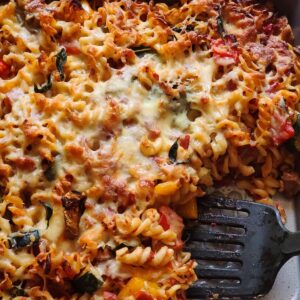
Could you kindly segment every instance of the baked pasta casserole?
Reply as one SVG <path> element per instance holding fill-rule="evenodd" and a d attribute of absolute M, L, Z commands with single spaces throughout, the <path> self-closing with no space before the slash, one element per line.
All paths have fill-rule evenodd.
<path fill-rule="evenodd" d="M 184 220 L 198 217 L 197 203 L 209 188 L 233 184 L 246 191 L 257 201 L 277 206 L 284 220 L 284 211 L 271 197 L 277 192 L 285 192 L 290 198 L 300 190 L 300 177 L 295 171 L 300 142 L 299 94 L 300 90 L 300 48 L 293 46 L 293 35 L 286 18 L 275 14 L 270 2 L 254 0 L 185 0 L 178 1 L 103 0 L 3 0 L 0 8 L 0 299 L 87 299 L 124 300 L 185 299 L 185 292 L 202 271 L 185 251 L 183 237 Z"/>

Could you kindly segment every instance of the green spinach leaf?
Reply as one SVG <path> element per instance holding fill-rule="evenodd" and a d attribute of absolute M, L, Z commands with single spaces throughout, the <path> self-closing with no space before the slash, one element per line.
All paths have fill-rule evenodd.
<path fill-rule="evenodd" d="M 35 93 L 44 93 L 51 89 L 52 87 L 52 75 L 50 74 L 47 79 L 47 82 L 43 85 L 39 87 L 38 85 L 34 84 L 34 89 Z"/>
<path fill-rule="evenodd" d="M 15 286 L 13 287 L 9 290 L 9 294 L 13 297 L 27 296 L 26 292 L 24 291 L 25 290 L 19 287 Z"/>
<path fill-rule="evenodd" d="M 177 158 L 178 142 L 178 138 L 171 147 L 168 154 L 169 160 L 174 163 L 175 163 Z"/>
<path fill-rule="evenodd" d="M 33 231 L 23 232 L 18 232 L 13 234 L 9 236 L 8 240 L 9 242 L 10 248 L 17 249 L 30 246 L 34 243 L 39 241 L 40 237 L 39 232 L 38 230 L 31 230 Z"/>
<path fill-rule="evenodd" d="M 49 203 L 44 202 L 40 201 L 40 202 L 44 207 L 46 211 L 46 215 L 47 227 L 49 226 L 49 222 L 53 214 L 53 209 L 51 204 Z"/>
<path fill-rule="evenodd" d="M 67 53 L 65 49 L 66 48 L 62 48 L 58 53 L 56 56 L 56 67 L 60 75 L 60 79 L 63 80 L 64 80 L 65 76 L 64 71 L 64 66 L 67 61 Z"/>
<path fill-rule="evenodd" d="M 153 49 L 149 47 L 140 46 L 132 48 L 133 52 L 134 51 L 136 55 L 140 57 L 144 55 L 145 54 L 149 53 L 154 52 L 154 49 Z"/>
<path fill-rule="evenodd" d="M 226 30 L 225 32 L 223 21 L 220 15 L 217 18 L 217 26 L 218 32 L 222 38 L 225 38 L 226 36 Z"/>
<path fill-rule="evenodd" d="M 85 292 L 90 293 L 90 294 L 94 292 L 102 286 L 103 282 L 97 278 L 94 274 L 90 272 L 86 272 L 73 280 L 73 285 L 74 289 L 78 292 L 85 293 Z"/>
<path fill-rule="evenodd" d="M 52 181 L 55 180 L 57 172 L 56 171 L 56 166 L 55 161 L 42 160 L 42 166 L 44 170 L 43 169 L 43 173 L 45 177 L 48 181 Z"/>

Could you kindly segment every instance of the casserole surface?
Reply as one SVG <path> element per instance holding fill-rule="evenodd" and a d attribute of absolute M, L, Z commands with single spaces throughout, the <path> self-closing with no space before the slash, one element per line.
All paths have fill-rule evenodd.
<path fill-rule="evenodd" d="M 257 201 L 278 206 L 284 221 L 284 209 L 271 197 L 279 190 L 291 197 L 300 190 L 300 178 L 294 170 L 300 145 L 299 88 L 299 48 L 292 47 L 293 35 L 286 17 L 277 17 L 269 3 L 262 5 L 255 1 L 229 1 L 197 0 L 166 4 L 162 3 L 130 1 L 94 1 L 65 0 L 59 1 L 19 0 L 0 5 L 0 78 L 1 117 L 0 122 L 0 173 L 2 201 L 0 205 L 0 295 L 7 299 L 18 296 L 33 298 L 101 299 L 184 299 L 184 292 L 196 278 L 194 261 L 182 249 L 183 218 L 195 218 L 197 214 L 196 198 L 204 195 L 208 187 L 233 183 L 245 190 Z"/>

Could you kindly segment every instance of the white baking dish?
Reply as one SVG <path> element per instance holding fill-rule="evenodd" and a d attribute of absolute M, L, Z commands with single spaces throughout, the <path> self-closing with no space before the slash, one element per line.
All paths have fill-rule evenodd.
<path fill-rule="evenodd" d="M 287 262 L 282 268 L 277 276 L 275 283 L 272 289 L 268 295 L 262 298 L 264 300 L 300 300 L 300 261 L 299 257 L 294 257 Z M 300 212 L 300 199 L 295 199 L 295 201 L 291 201 L 282 199 L 282 197 L 277 197 L 282 205 L 285 209 L 287 214 L 287 222 L 286 226 L 289 230 L 294 231 L 300 230 L 300 224 L 299 220 Z"/>

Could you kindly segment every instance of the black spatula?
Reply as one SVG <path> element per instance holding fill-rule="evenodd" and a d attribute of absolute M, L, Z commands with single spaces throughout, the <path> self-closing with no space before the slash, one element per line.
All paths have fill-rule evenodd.
<path fill-rule="evenodd" d="M 287 230 L 282 223 L 278 212 L 275 208 L 257 203 L 208 196 L 198 201 L 200 214 L 197 221 L 190 227 L 186 231 L 188 238 L 186 245 L 186 250 L 191 252 L 192 256 L 198 263 L 196 270 L 198 280 L 188 291 L 188 297 L 194 299 L 209 299 L 214 296 L 218 295 L 219 299 L 226 298 L 252 299 L 256 296 L 265 294 L 271 289 L 277 274 L 283 264 L 291 257 L 300 254 L 300 232 L 293 233 Z"/>

